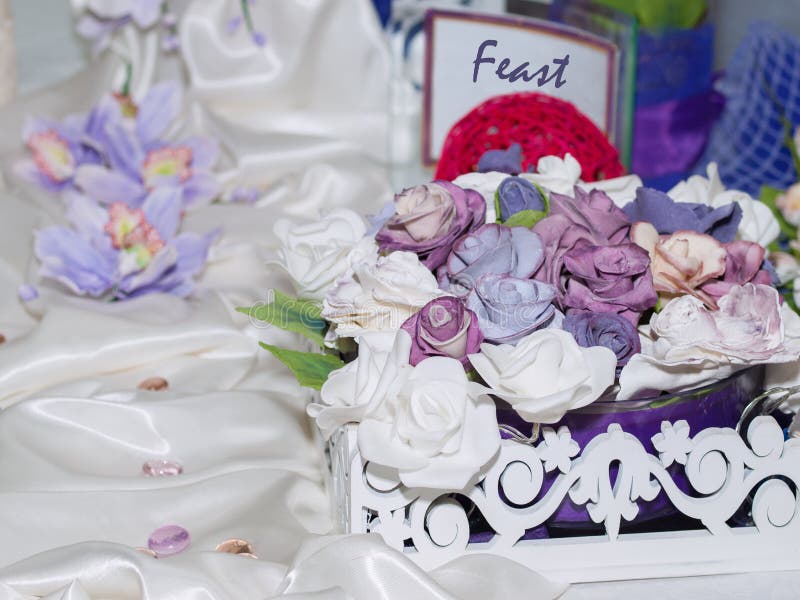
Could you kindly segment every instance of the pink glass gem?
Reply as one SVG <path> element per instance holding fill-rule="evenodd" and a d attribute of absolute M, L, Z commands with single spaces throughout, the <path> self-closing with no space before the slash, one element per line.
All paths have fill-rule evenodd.
<path fill-rule="evenodd" d="M 167 460 L 151 460 L 144 463 L 142 470 L 145 475 L 152 477 L 174 476 L 182 474 L 184 468 L 179 463 Z"/>
<path fill-rule="evenodd" d="M 148 540 L 148 548 L 154 551 L 160 557 L 169 556 L 180 553 L 190 545 L 190 536 L 188 531 L 181 527 L 176 525 L 166 525 L 155 530 L 150 536 Z"/>

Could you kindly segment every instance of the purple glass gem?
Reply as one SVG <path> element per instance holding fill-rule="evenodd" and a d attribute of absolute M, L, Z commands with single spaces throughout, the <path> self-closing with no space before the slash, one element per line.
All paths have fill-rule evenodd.
<path fill-rule="evenodd" d="M 156 553 L 160 557 L 175 555 L 185 550 L 190 544 L 190 536 L 188 530 L 176 525 L 166 525 L 155 530 L 150 536 L 148 540 L 148 548 Z"/>
<path fill-rule="evenodd" d="M 182 474 L 183 470 L 182 465 L 174 461 L 166 460 L 150 460 L 143 464 L 142 470 L 145 475 L 152 477 L 173 476 Z"/>

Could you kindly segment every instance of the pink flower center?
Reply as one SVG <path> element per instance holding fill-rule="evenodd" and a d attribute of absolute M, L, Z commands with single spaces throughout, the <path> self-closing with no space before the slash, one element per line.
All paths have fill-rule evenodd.
<path fill-rule="evenodd" d="M 183 183 L 192 176 L 191 164 L 193 156 L 191 148 L 184 146 L 176 147 L 167 147 L 149 152 L 144 161 L 142 169 L 142 176 L 146 186 L 152 188 L 160 184 L 179 182 Z"/>
<path fill-rule="evenodd" d="M 139 267 L 144 268 L 149 264 L 153 256 L 166 245 L 155 228 L 148 222 L 144 213 L 140 208 L 132 210 L 122 202 L 115 202 L 109 208 L 109 220 L 105 226 L 105 231 L 111 238 L 113 247 L 124 251 L 133 254 Z"/>
<path fill-rule="evenodd" d="M 33 159 L 37 167 L 41 171 L 51 180 L 56 183 L 64 182 L 73 176 L 75 168 L 75 160 L 66 141 L 61 138 L 54 130 L 48 130 L 43 132 L 36 133 L 29 137 L 27 144 L 33 155 Z"/>

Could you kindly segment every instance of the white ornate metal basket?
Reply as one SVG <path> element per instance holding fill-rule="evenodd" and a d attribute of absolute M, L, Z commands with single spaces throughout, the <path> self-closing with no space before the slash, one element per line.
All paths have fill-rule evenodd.
<path fill-rule="evenodd" d="M 341 530 L 355 533 L 378 532 L 390 546 L 402 551 L 427 571 L 468 553 L 493 553 L 520 562 L 553 579 L 566 582 L 578 582 L 792 569 L 800 568 L 800 440 L 785 440 L 783 428 L 769 414 L 784 397 L 772 390 L 751 401 L 740 423 L 743 429 L 710 427 L 693 433 L 686 421 L 660 422 L 660 431 L 651 440 L 656 452 L 647 452 L 641 440 L 613 422 L 581 448 L 567 427 L 543 429 L 535 442 L 517 434 L 502 440 L 500 451 L 472 486 L 462 490 L 409 489 L 398 482 L 390 472 L 363 461 L 358 451 L 354 424 L 343 427 L 329 440 L 333 493 Z M 564 537 L 544 537 L 538 534 L 564 503 L 585 508 L 598 531 Z M 661 495 L 676 512 L 672 522 L 691 526 L 625 534 L 625 525 L 635 520 L 641 509 Z"/>

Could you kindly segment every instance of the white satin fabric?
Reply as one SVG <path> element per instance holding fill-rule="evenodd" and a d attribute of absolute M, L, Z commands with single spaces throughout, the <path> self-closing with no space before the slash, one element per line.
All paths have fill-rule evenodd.
<path fill-rule="evenodd" d="M 260 197 L 254 205 L 219 204 L 188 213 L 184 228 L 198 232 L 223 227 L 195 298 L 184 300 L 158 295 L 113 304 L 74 297 L 37 277 L 31 230 L 63 220 L 60 200 L 10 177 L 11 163 L 23 153 L 18 134 L 26 113 L 56 117 L 85 110 L 120 77 L 120 58 L 110 55 L 72 80 L 0 110 L 0 163 L 6 176 L 0 195 L 0 333 L 7 339 L 0 347 L 0 598 L 96 599 L 117 598 L 235 600 L 287 597 L 295 599 L 504 599 L 523 589 L 527 598 L 551 599 L 564 590 L 523 567 L 491 556 L 463 559 L 427 575 L 374 536 L 334 536 L 330 501 L 323 482 L 323 454 L 304 411 L 309 395 L 280 363 L 258 347 L 258 340 L 299 348 L 302 341 L 282 331 L 262 328 L 234 309 L 266 298 L 270 288 L 290 289 L 282 271 L 265 265 L 277 244 L 271 228 L 277 218 L 309 219 L 338 205 L 363 212 L 377 211 L 390 196 L 386 165 L 389 57 L 369 0 L 302 0 L 252 3 L 253 19 L 269 38 L 266 48 L 255 47 L 244 30 L 229 37 L 224 24 L 239 8 L 238 0 L 199 0 L 189 3 L 178 27 L 189 77 L 178 135 L 209 134 L 223 142 L 221 176 L 226 189 L 256 187 Z M 154 34 L 121 31 L 116 45 L 135 65 L 134 93 L 140 96 L 151 82 L 176 69 L 176 60 L 159 58 Z M 157 560 L 138 551 L 154 529 L 176 523 L 191 532 L 191 546 L 181 555 Z M 180 461 L 185 471 L 178 477 L 150 478 L 142 474 L 142 463 L 153 458 Z M 229 538 L 248 539 L 259 559 L 217 553 L 215 547 Z M 16 295 L 20 283 L 35 283 L 41 297 L 23 305 Z M 150 377 L 164 377 L 167 391 L 142 391 L 136 387 Z"/>

